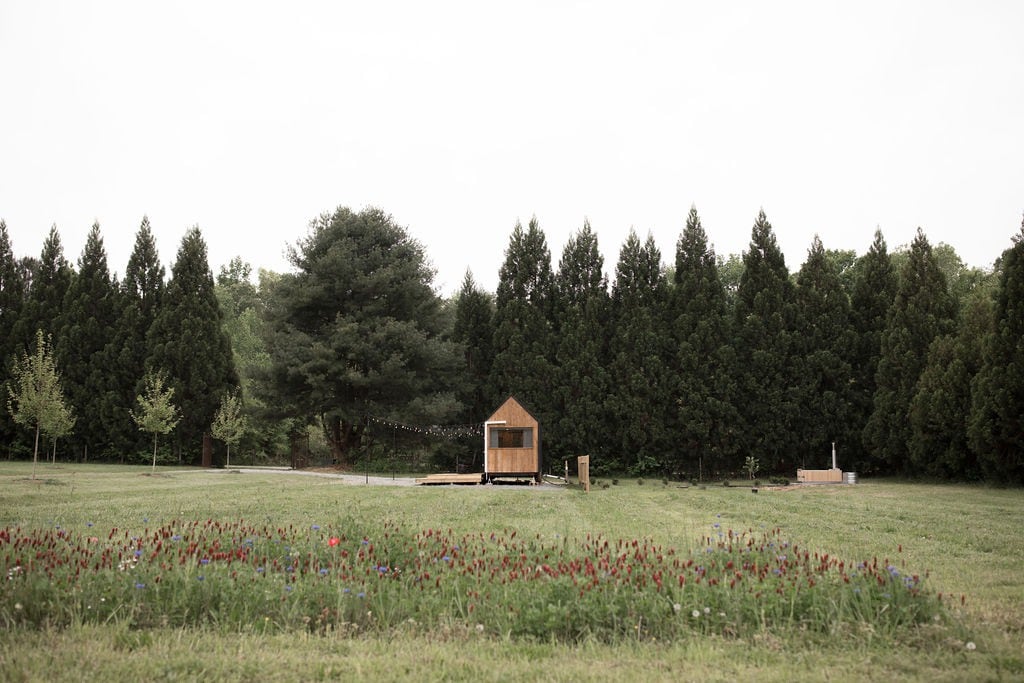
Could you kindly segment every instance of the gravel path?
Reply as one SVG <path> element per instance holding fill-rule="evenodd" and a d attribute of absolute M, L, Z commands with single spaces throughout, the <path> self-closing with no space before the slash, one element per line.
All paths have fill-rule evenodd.
<path fill-rule="evenodd" d="M 290 468 L 277 468 L 241 467 L 226 469 L 214 469 L 209 471 L 218 474 L 275 474 L 303 476 L 337 479 L 347 484 L 360 485 L 389 486 L 416 486 L 416 477 L 405 476 L 401 477 L 377 476 L 368 476 L 363 474 L 345 473 L 316 470 L 297 470 Z M 555 491 L 564 490 L 565 486 L 546 483 L 537 486 L 519 485 L 498 485 L 505 489 L 524 490 L 542 490 Z"/>

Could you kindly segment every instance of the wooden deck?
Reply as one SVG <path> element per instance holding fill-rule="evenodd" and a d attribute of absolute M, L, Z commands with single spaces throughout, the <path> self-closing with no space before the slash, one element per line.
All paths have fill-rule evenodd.
<path fill-rule="evenodd" d="M 464 474 L 444 473 L 432 474 L 425 477 L 416 479 L 416 485 L 449 485 L 453 484 L 466 485 L 480 484 L 482 480 L 482 474 L 478 473 Z"/>

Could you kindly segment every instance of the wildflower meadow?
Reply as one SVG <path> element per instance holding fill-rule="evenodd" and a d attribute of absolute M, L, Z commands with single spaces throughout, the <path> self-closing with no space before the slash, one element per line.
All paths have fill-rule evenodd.
<path fill-rule="evenodd" d="M 0 634 L 22 648 L 0 648 L 0 668 L 31 660 L 31 642 L 116 632 L 115 645 L 156 642 L 155 634 L 204 634 L 203 643 L 243 637 L 265 657 L 267 643 L 349 643 L 369 653 L 394 642 L 416 651 L 495 659 L 526 675 L 536 664 L 512 663 L 502 648 L 540 647 L 549 656 L 578 653 L 578 662 L 662 658 L 653 679 L 694 658 L 693 647 L 710 647 L 739 657 L 740 672 L 763 666 L 793 676 L 792 658 L 816 648 L 844 661 L 868 651 L 893 668 L 917 661 L 925 672 L 940 665 L 958 671 L 1024 671 L 1019 649 L 1011 645 L 1022 624 L 1019 575 L 994 569 L 958 574 L 955 567 L 976 557 L 949 557 L 971 549 L 953 515 L 921 536 L 934 521 L 915 517 L 928 506 L 908 483 L 762 492 L 756 497 L 735 487 L 703 490 L 626 484 L 593 492 L 490 488 L 389 489 L 297 480 L 284 475 L 230 477 L 200 470 L 142 478 L 138 470 L 105 473 L 99 468 L 77 471 L 74 491 L 52 478 L 47 486 L 7 477 L 0 533 Z M 851 525 L 848 540 L 831 532 L 837 516 L 819 517 L 825 503 L 847 512 L 852 521 L 875 519 L 875 532 Z M 982 513 L 1016 501 L 1020 494 L 966 489 Z M 106 506 L 92 495 L 109 485 L 126 491 L 135 479 L 143 490 Z M 985 546 L 995 565 L 1020 559 L 1020 541 L 1011 539 L 1003 552 Z M 1017 585 L 1017 602 L 1000 601 L 997 586 Z M 395 663 L 382 654 L 369 671 L 388 672 Z M 566 678 L 591 678 L 594 670 L 584 667 Z M 941 549 L 948 539 L 959 536 L 962 547 Z"/>

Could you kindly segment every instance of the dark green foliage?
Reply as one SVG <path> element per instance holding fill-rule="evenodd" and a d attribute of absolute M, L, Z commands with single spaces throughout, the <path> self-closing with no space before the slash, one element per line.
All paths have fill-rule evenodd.
<path fill-rule="evenodd" d="M 972 402 L 969 423 L 969 438 L 984 473 L 988 478 L 1010 484 L 1024 484 L 1024 220 L 1021 232 L 1013 238 L 1013 246 L 1004 252 L 1001 259 L 1001 273 L 995 298 L 993 331 L 984 341 L 982 367 L 971 384 Z"/>
<path fill-rule="evenodd" d="M 598 248 L 598 238 L 586 221 L 583 227 L 566 242 L 555 279 L 557 335 L 555 343 L 556 378 L 554 419 L 546 433 L 546 440 L 560 456 L 570 458 L 580 455 L 590 455 L 592 465 L 597 473 L 607 469 L 609 457 L 606 433 L 608 422 L 606 403 L 609 389 L 609 378 L 607 368 L 607 317 L 609 313 L 609 299 L 603 259 Z"/>
<path fill-rule="evenodd" d="M 65 295 L 55 353 L 63 372 L 65 389 L 68 399 L 78 418 L 70 444 L 77 457 L 84 458 L 104 452 L 109 442 L 108 433 L 103 418 L 103 398 L 108 385 L 110 369 L 104 354 L 113 337 L 118 307 L 118 292 L 109 272 L 106 254 L 98 223 L 94 223 L 88 234 L 77 273 Z"/>
<path fill-rule="evenodd" d="M 832 442 L 836 442 L 839 450 L 844 451 L 850 442 L 853 397 L 852 370 L 850 361 L 856 338 L 851 322 L 849 299 L 833 260 L 825 250 L 819 237 L 815 236 L 806 261 L 797 275 L 796 302 L 796 331 L 791 352 L 795 370 L 797 411 L 795 423 L 798 439 L 799 453 L 810 468 L 823 467 L 829 463 Z"/>
<path fill-rule="evenodd" d="M 20 266 L 14 255 L 6 223 L 0 218 L 0 331 L 0 380 L 0 407 L 6 406 L 7 394 L 7 383 L 11 376 L 11 369 L 19 349 L 17 339 L 13 333 L 17 326 L 24 305 L 25 285 Z M 0 444 L 9 444 L 18 431 L 11 417 L 6 411 L 0 410 Z"/>
<path fill-rule="evenodd" d="M 135 397 L 143 392 L 148 352 L 147 334 L 157 315 L 163 299 L 165 270 L 161 264 L 148 218 L 143 216 L 120 288 L 118 317 L 113 337 L 104 355 L 108 360 L 107 390 L 104 395 L 102 419 L 110 440 L 110 454 L 119 459 L 145 452 L 149 445 L 146 436 L 140 433 L 128 415 L 135 404 Z"/>
<path fill-rule="evenodd" d="M 730 324 L 726 292 L 720 279 L 716 256 L 708 244 L 707 237 L 695 208 L 691 208 L 686 225 L 677 243 L 673 286 L 670 298 L 673 337 L 676 345 L 675 370 L 675 391 L 677 411 L 676 446 L 672 466 L 677 474 L 699 474 L 701 470 L 724 471 L 736 464 L 736 427 L 737 415 L 733 402 L 734 391 L 730 369 L 733 354 L 730 342 Z"/>
<path fill-rule="evenodd" d="M 195 462 L 211 425 L 215 411 L 225 392 L 238 385 L 238 377 L 234 366 L 230 342 L 222 327 L 222 314 L 215 294 L 213 277 L 208 264 L 206 244 L 198 227 L 193 227 L 183 238 L 161 306 L 147 336 L 149 351 L 147 370 L 152 373 L 167 373 L 168 387 L 174 390 L 175 402 L 180 409 L 181 419 L 175 432 L 176 444 L 186 461 Z"/>
<path fill-rule="evenodd" d="M 242 394 L 241 398 L 247 423 L 238 451 L 260 457 L 286 452 L 289 421 L 274 416 L 260 390 L 259 381 L 270 369 L 270 359 L 262 331 L 266 308 L 263 283 L 275 279 L 275 275 L 261 271 L 259 289 L 251 282 L 251 267 L 236 256 L 226 267 L 222 266 L 218 274 L 215 289 L 224 319 L 224 328 L 230 338 L 235 366 L 240 378 Z"/>
<path fill-rule="evenodd" d="M 456 298 L 453 340 L 463 346 L 465 377 L 464 386 L 460 388 L 460 401 L 465 408 L 460 421 L 468 424 L 482 421 L 495 410 L 488 382 L 493 362 L 493 327 L 494 305 L 493 297 L 476 285 L 471 273 L 467 271 L 460 291 Z"/>
<path fill-rule="evenodd" d="M 620 252 L 612 294 L 612 330 L 610 336 L 610 379 L 609 409 L 614 427 L 606 433 L 611 446 L 618 449 L 613 455 L 634 474 L 661 472 L 669 468 L 669 454 L 676 448 L 669 426 L 674 420 L 675 413 L 669 339 L 665 334 L 667 306 L 667 285 L 662 267 L 660 253 L 651 236 L 642 246 L 635 232 L 631 231 Z"/>
<path fill-rule="evenodd" d="M 495 409 L 510 395 L 514 395 L 528 406 L 541 423 L 542 438 L 546 444 L 545 426 L 551 423 L 555 383 L 553 370 L 554 340 L 552 324 L 554 282 L 551 265 L 551 256 L 543 233 L 534 217 L 525 230 L 518 222 L 512 233 L 500 272 L 495 304 L 493 349 L 494 353 L 490 384 L 492 405 Z"/>
<path fill-rule="evenodd" d="M 880 230 L 876 230 L 873 241 L 867 253 L 857 261 L 851 299 L 851 315 L 856 337 L 852 347 L 852 401 L 850 421 L 851 432 L 849 448 L 845 449 L 844 462 L 849 469 L 866 473 L 873 471 L 874 465 L 863 442 L 863 430 L 874 408 L 877 369 L 881 351 L 881 338 L 887 322 L 888 313 L 894 299 L 897 285 L 897 275 L 884 238 Z"/>
<path fill-rule="evenodd" d="M 794 458 L 800 448 L 795 431 L 798 405 L 796 401 L 793 359 L 793 285 L 770 223 L 762 210 L 754 223 L 750 246 L 743 259 L 745 267 L 737 294 L 734 332 L 736 359 L 733 364 L 742 432 L 742 454 L 757 457 L 767 472 L 793 471 L 800 463 Z"/>
<path fill-rule="evenodd" d="M 967 428 L 971 406 L 971 381 L 981 368 L 983 343 L 993 330 L 993 309 L 991 297 L 981 292 L 971 297 L 962 312 L 958 333 L 937 337 L 930 347 L 927 364 L 918 381 L 916 391 L 910 405 L 910 418 L 912 433 L 909 451 L 914 473 L 946 479 L 971 480 L 980 478 L 981 473 L 976 456 L 969 446 Z"/>
<path fill-rule="evenodd" d="M 440 300 L 431 286 L 433 275 L 420 244 L 383 211 L 371 207 L 358 213 L 342 207 L 313 221 L 309 233 L 290 254 L 296 273 L 283 275 L 268 293 L 267 349 L 271 359 L 269 389 L 283 412 L 304 421 L 321 420 L 337 464 L 347 465 L 360 445 L 369 416 L 413 424 L 443 424 L 456 415 L 460 407 L 452 390 L 459 362 L 456 344 L 445 337 L 446 320 Z"/>
<path fill-rule="evenodd" d="M 910 473 L 909 448 L 911 439 L 910 406 L 918 381 L 927 362 L 928 349 L 935 338 L 951 331 L 956 307 L 947 290 L 945 277 L 933 257 L 931 247 L 923 232 L 919 229 L 901 273 L 898 287 L 881 340 L 881 353 L 876 376 L 877 389 L 874 399 L 874 409 L 864 430 L 864 440 L 871 452 L 873 463 L 880 471 L 895 473 Z"/>
<path fill-rule="evenodd" d="M 32 263 L 34 267 L 26 279 L 28 284 L 27 299 L 14 333 L 20 351 L 29 352 L 34 345 L 36 330 L 42 330 L 45 336 L 54 336 L 59 333 L 59 321 L 62 311 L 64 298 L 74 276 L 73 270 L 65 257 L 59 234 L 54 224 L 45 240 L 39 261 Z"/>

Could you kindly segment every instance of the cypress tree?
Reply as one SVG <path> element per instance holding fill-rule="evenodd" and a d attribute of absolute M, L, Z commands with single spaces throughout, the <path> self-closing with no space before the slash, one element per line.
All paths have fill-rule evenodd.
<path fill-rule="evenodd" d="M 880 230 L 876 230 L 873 242 L 865 255 L 856 263 L 851 300 L 851 314 L 856 337 L 852 349 L 852 401 L 850 421 L 851 431 L 848 451 L 851 455 L 843 459 L 860 472 L 870 472 L 874 465 L 864 444 L 862 434 L 873 409 L 874 396 L 877 388 L 876 376 L 881 350 L 881 338 L 886 325 L 888 313 L 895 297 L 897 277 L 885 240 Z"/>
<path fill-rule="evenodd" d="M 696 209 L 692 207 L 676 247 L 674 283 L 670 299 L 673 338 L 676 345 L 676 405 L 678 409 L 676 471 L 680 474 L 694 474 L 703 470 L 722 471 L 739 465 L 735 460 L 735 428 L 737 416 L 733 402 L 730 368 L 733 361 L 726 292 L 719 276 L 718 261 L 708 241 Z"/>
<path fill-rule="evenodd" d="M 468 269 L 457 297 L 453 336 L 453 340 L 462 345 L 464 358 L 465 381 L 460 393 L 460 400 L 464 407 L 462 421 L 466 423 L 480 422 L 494 410 L 488 380 L 493 362 L 492 346 L 494 333 L 492 325 L 494 313 L 494 302 L 492 296 L 478 287 Z"/>
<path fill-rule="evenodd" d="M 494 358 L 491 372 L 492 404 L 497 407 L 508 395 L 515 395 L 529 407 L 541 423 L 542 439 L 546 440 L 545 431 L 553 419 L 551 397 L 554 390 L 553 373 L 552 310 L 554 286 L 550 252 L 535 216 L 525 230 L 519 222 L 514 227 L 500 272 L 495 304 L 493 352 Z"/>
<path fill-rule="evenodd" d="M 874 399 L 874 409 L 864 430 L 864 439 L 879 470 L 892 473 L 910 473 L 909 448 L 912 436 L 909 411 L 917 383 L 926 364 L 928 349 L 935 338 L 951 331 L 955 310 L 955 303 L 948 293 L 944 276 L 933 258 L 930 243 L 919 228 L 901 273 L 895 298 L 887 317 L 887 323 L 881 339 L 881 354 L 876 375 L 877 390 Z"/>
<path fill-rule="evenodd" d="M 44 243 L 39 261 L 34 263 L 28 278 L 29 285 L 25 305 L 14 335 L 20 351 L 30 352 L 34 346 L 37 332 L 41 330 L 45 337 L 54 337 L 54 344 L 59 343 L 59 325 L 64 299 L 73 278 L 74 273 L 64 254 L 62 243 L 57 228 L 53 224 Z"/>
<path fill-rule="evenodd" d="M 594 472 L 606 471 L 609 466 L 607 445 L 603 435 L 607 428 L 608 420 L 606 405 L 609 385 L 607 366 L 607 318 L 609 306 L 607 279 L 603 271 L 604 262 L 598 247 L 598 238 L 586 220 L 583 227 L 567 241 L 563 251 L 555 281 L 557 319 L 559 323 L 555 354 L 556 366 L 556 379 L 553 397 L 556 403 L 556 420 L 548 434 L 554 448 L 567 457 L 589 454 Z"/>
<path fill-rule="evenodd" d="M 971 388 L 972 401 L 969 422 L 969 439 L 985 475 L 992 479 L 1014 484 L 1024 484 L 1024 220 L 1020 233 L 1014 237 L 1012 247 L 1004 252 L 1001 259 L 1002 270 L 995 298 L 993 331 L 985 339 L 981 369 L 973 380 Z"/>
<path fill-rule="evenodd" d="M 190 462 L 196 459 L 191 455 L 203 448 L 203 465 L 210 465 L 206 445 L 214 415 L 224 393 L 238 386 L 238 377 L 234 366 L 230 341 L 222 328 L 222 316 L 215 292 L 213 276 L 208 264 L 206 244 L 198 227 L 193 227 L 183 238 L 164 297 L 164 302 L 148 332 L 147 341 L 149 352 L 147 368 L 150 373 L 166 372 L 177 403 L 181 411 L 181 418 L 176 431 L 179 454 L 183 448 Z"/>
<path fill-rule="evenodd" d="M 139 432 L 129 415 L 135 404 L 135 397 L 143 393 L 148 353 L 147 335 L 160 309 L 164 290 L 165 269 L 160 262 L 149 219 L 144 216 L 141 221 L 120 289 L 118 317 L 113 337 L 104 355 L 111 360 L 108 364 L 108 383 L 104 400 L 103 421 L 109 435 L 111 454 L 121 458 L 126 456 L 147 454 L 148 444 L 146 437 Z"/>
<path fill-rule="evenodd" d="M 919 379 L 910 407 L 911 439 L 909 453 L 914 472 L 945 479 L 976 480 L 982 475 L 977 458 L 968 442 L 968 425 L 971 407 L 971 381 L 981 368 L 983 343 L 993 330 L 993 308 L 990 293 L 981 289 L 965 303 L 956 333 L 937 337 L 930 346 L 926 365 Z"/>
<path fill-rule="evenodd" d="M 667 283 L 663 272 L 660 253 L 651 237 L 642 245 L 632 229 L 620 252 L 611 298 L 610 373 L 612 388 L 608 399 L 612 420 L 608 431 L 621 465 L 638 475 L 665 472 L 672 468 L 670 453 L 674 447 L 670 427 L 673 409 L 668 337 L 665 332 L 667 313 Z"/>
<path fill-rule="evenodd" d="M 824 466 L 830 449 L 830 442 L 836 442 L 839 449 L 845 451 L 852 432 L 850 421 L 853 399 L 851 366 L 849 360 L 856 336 L 851 324 L 850 303 L 833 260 L 829 257 L 819 237 L 815 236 L 806 260 L 797 276 L 796 299 L 796 334 L 793 341 L 792 355 L 797 383 L 797 428 L 800 451 L 810 466 Z"/>
<path fill-rule="evenodd" d="M 88 234 L 85 246 L 78 263 L 78 273 L 71 283 L 65 296 L 55 352 L 59 364 L 64 370 L 64 381 L 69 401 L 78 417 L 71 443 L 72 448 L 81 457 L 103 452 L 109 440 L 102 416 L 103 398 L 107 386 L 110 369 L 105 362 L 104 351 L 112 340 L 117 306 L 117 291 L 111 278 L 107 263 L 107 258 L 98 222 L 94 223 Z"/>
<path fill-rule="evenodd" d="M 17 328 L 24 303 L 25 289 L 21 269 L 14 255 L 6 223 L 0 218 L 0 330 L 4 331 L 0 336 L 0 406 L 5 406 L 7 398 L 7 384 L 11 377 L 11 370 L 16 359 L 19 346 L 13 331 Z M 19 432 L 10 414 L 5 411 L 0 411 L 0 443 L 10 444 Z"/>
<path fill-rule="evenodd" d="M 783 255 L 778 247 L 772 227 L 762 210 L 754 222 L 749 250 L 743 255 L 744 269 L 737 293 L 735 309 L 735 325 L 737 406 L 740 412 L 742 455 L 757 457 L 767 472 L 791 471 L 798 465 L 793 456 L 799 449 L 795 432 L 797 409 L 792 357 L 793 287 Z"/>

